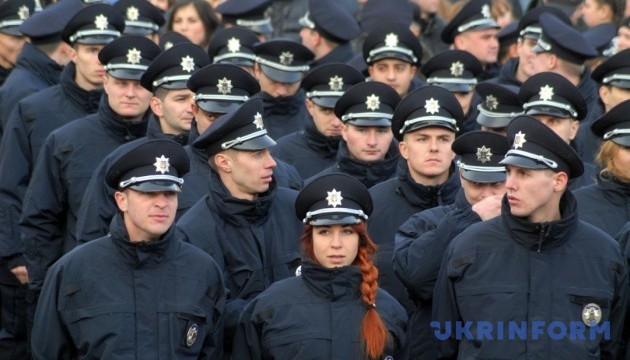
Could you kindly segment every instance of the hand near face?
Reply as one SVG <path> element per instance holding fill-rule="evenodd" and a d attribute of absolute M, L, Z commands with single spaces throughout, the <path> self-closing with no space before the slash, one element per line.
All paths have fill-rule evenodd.
<path fill-rule="evenodd" d="M 490 196 L 478 202 L 472 206 L 472 210 L 480 217 L 482 221 L 486 221 L 500 215 L 501 213 L 501 202 L 503 194 L 496 195 Z"/>

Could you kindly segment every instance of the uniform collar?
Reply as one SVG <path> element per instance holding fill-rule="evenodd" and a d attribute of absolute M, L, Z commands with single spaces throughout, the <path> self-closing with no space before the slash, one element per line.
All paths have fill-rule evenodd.
<path fill-rule="evenodd" d="M 309 289 L 318 296 L 334 300 L 360 297 L 360 287 L 362 280 L 362 274 L 360 269 L 353 265 L 342 267 L 329 269 L 309 262 L 304 262 L 301 266 L 301 277 Z"/>
<path fill-rule="evenodd" d="M 392 142 L 384 160 L 376 161 L 368 163 L 352 159 L 347 148 L 347 143 L 341 139 L 337 155 L 337 164 L 333 165 L 341 172 L 351 175 L 356 178 L 369 188 L 374 185 L 389 179 L 394 176 L 397 170 L 397 164 L 400 158 L 396 142 Z"/>

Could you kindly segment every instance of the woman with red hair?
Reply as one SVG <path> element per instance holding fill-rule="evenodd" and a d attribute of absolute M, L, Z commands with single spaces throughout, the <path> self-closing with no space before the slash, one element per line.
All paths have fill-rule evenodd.
<path fill-rule="evenodd" d="M 379 289 L 377 284 L 378 272 L 372 259 L 376 246 L 367 232 L 366 221 L 372 210 L 372 200 L 367 188 L 359 181 L 345 174 L 329 174 L 316 179 L 304 187 L 296 199 L 296 215 L 307 224 L 301 239 L 303 251 L 303 263 L 296 277 L 277 282 L 255 298 L 246 308 L 240 319 L 235 336 L 233 359 L 388 359 L 399 358 L 404 345 L 407 320 L 406 312 L 396 300 L 383 290 Z"/>

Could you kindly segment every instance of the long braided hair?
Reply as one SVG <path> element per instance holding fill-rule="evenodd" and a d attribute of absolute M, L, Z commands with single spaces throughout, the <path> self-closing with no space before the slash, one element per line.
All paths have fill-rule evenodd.
<path fill-rule="evenodd" d="M 359 246 L 357 254 L 353 264 L 361 270 L 362 274 L 362 282 L 360 288 L 363 300 L 366 304 L 367 310 L 363 319 L 361 329 L 362 338 L 364 342 L 366 354 L 369 358 L 374 359 L 378 358 L 383 352 L 389 340 L 389 336 L 388 331 L 376 309 L 376 295 L 378 287 L 378 270 L 374 264 L 372 257 L 376 251 L 376 246 L 367 231 L 367 224 L 362 220 L 361 222 L 350 226 L 359 236 Z M 312 225 L 306 225 L 304 233 L 301 238 L 302 247 L 305 255 L 317 264 L 319 264 L 314 254 L 312 237 L 313 229 Z"/>

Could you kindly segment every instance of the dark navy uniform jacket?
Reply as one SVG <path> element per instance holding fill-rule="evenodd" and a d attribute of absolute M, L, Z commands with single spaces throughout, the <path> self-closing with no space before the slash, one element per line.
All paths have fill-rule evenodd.
<path fill-rule="evenodd" d="M 517 92 L 518 92 L 522 84 L 523 83 L 516 78 L 516 72 L 519 62 L 519 58 L 515 57 L 507 60 L 501 67 L 501 69 L 497 77 L 486 80 L 486 82 L 493 83 L 505 86 Z"/>
<path fill-rule="evenodd" d="M 226 348 L 226 352 L 229 352 L 238 319 L 245 305 L 274 282 L 295 275 L 295 271 L 300 263 L 300 247 L 299 238 L 303 230 L 303 225 L 289 209 L 293 209 L 297 193 L 293 190 L 277 187 L 272 181 L 272 187 L 253 201 L 242 200 L 232 197 L 216 172 L 212 170 L 209 192 L 181 217 L 176 224 L 185 241 L 189 242 L 213 256 L 223 273 L 227 294 L 226 313 L 224 321 Z"/>
<path fill-rule="evenodd" d="M 604 180 L 599 178 L 597 184 L 581 188 L 573 192 L 577 201 L 578 206 L 577 209 L 580 220 L 587 222 L 599 228 L 612 237 L 616 237 L 619 231 L 630 219 L 630 184 L 620 182 L 613 180 Z"/>
<path fill-rule="evenodd" d="M 129 240 L 122 216 L 118 213 L 112 222 L 109 235 L 78 247 L 55 263 L 49 270 L 37 309 L 33 334 L 33 354 L 35 359 L 65 359 L 69 358 L 90 359 L 222 359 L 222 318 L 225 302 L 225 296 L 220 270 L 212 258 L 198 249 L 177 239 L 174 226 L 159 240 L 151 243 L 133 244 Z"/>
<path fill-rule="evenodd" d="M 288 279 L 276 283 L 253 300 L 246 308 L 238 325 L 233 355 L 233 359 L 368 359 L 363 352 L 361 336 L 361 324 L 366 311 L 366 306 L 359 288 L 363 277 L 360 269 L 355 266 L 330 269 L 304 262 L 301 269 L 301 276 Z M 385 291 L 378 289 L 376 300 L 377 310 L 389 332 L 391 342 L 386 348 L 382 358 L 389 359 L 398 359 L 404 345 L 407 316 L 401 305 Z"/>
<path fill-rule="evenodd" d="M 503 200 L 501 216 L 471 226 L 452 241 L 444 257 L 435 287 L 433 317 L 444 330 L 447 321 L 471 321 L 470 333 L 477 334 L 479 321 L 489 322 L 497 329 L 499 321 L 527 322 L 544 321 L 543 333 L 535 339 L 530 325 L 525 339 L 505 336 L 503 340 L 469 340 L 465 337 L 459 342 L 453 338 L 438 342 L 440 357 L 446 359 L 471 359 L 476 358 L 529 359 L 533 357 L 549 359 L 582 359 L 591 358 L 614 359 L 625 340 L 621 338 L 628 297 L 628 274 L 625 260 L 616 241 L 597 228 L 578 220 L 575 200 L 570 192 L 565 192 L 560 202 L 561 220 L 544 223 L 532 223 L 523 218 L 512 216 L 506 196 Z M 606 340 L 601 332 L 592 337 L 582 319 L 586 305 L 601 308 L 601 322 L 610 321 L 610 339 Z M 546 331 L 554 321 L 562 323 L 567 328 L 567 336 L 553 340 Z M 569 335 L 570 325 L 585 327 L 585 339 L 572 340 Z"/>
<path fill-rule="evenodd" d="M 584 98 L 587 105 L 588 111 L 585 119 L 581 120 L 579 129 L 575 139 L 577 151 L 583 161 L 589 163 L 594 163 L 595 155 L 599 148 L 600 140 L 591 130 L 592 123 L 604 114 L 604 110 L 603 105 L 600 100 L 598 86 L 596 82 L 591 77 L 591 72 L 590 68 L 586 67 L 584 72 L 581 76 L 577 87 Z"/>
<path fill-rule="evenodd" d="M 125 121 L 112 111 L 108 103 L 108 96 L 104 93 L 97 113 L 71 122 L 52 132 L 46 141 L 37 160 L 24 200 L 20 225 L 29 275 L 29 288 L 36 290 L 40 290 L 47 269 L 55 261 L 78 244 L 75 234 L 77 216 L 85 190 L 94 171 L 102 159 L 122 144 L 145 135 L 149 110 L 142 121 L 134 124 Z"/>
<path fill-rule="evenodd" d="M 352 59 L 355 55 L 350 42 L 346 42 L 348 43 L 340 44 L 331 51 L 323 57 L 319 59 L 314 61 L 310 64 L 310 68 L 313 69 L 317 67 L 325 64 L 334 63 L 346 63 Z"/>
<path fill-rule="evenodd" d="M 401 161 L 398 169 L 398 176 L 376 185 L 369 190 L 373 200 L 374 211 L 368 220 L 368 229 L 371 236 L 378 247 L 374 262 L 379 270 L 379 285 L 393 296 L 410 312 L 414 307 L 404 286 L 395 275 L 392 266 L 392 261 L 394 250 L 394 237 L 399 227 L 412 215 L 435 206 L 450 204 L 455 201 L 455 196 L 460 187 L 458 174 L 455 170 L 445 183 L 435 186 L 424 186 L 415 182 L 409 173 L 407 162 Z"/>
<path fill-rule="evenodd" d="M 305 105 L 305 93 L 303 89 L 299 89 L 295 95 L 285 97 L 275 98 L 263 92 L 261 92 L 255 95 L 263 100 L 264 111 L 263 118 L 265 128 L 272 139 L 278 139 L 284 136 L 303 129 L 306 123 L 306 119 L 310 116 Z"/>
<path fill-rule="evenodd" d="M 583 162 L 584 173 L 578 177 L 569 179 L 568 189 L 572 191 L 576 190 L 580 188 L 596 184 L 598 176 L 597 169 L 594 165 L 589 163 Z"/>
<path fill-rule="evenodd" d="M 9 75 L 0 89 L 0 134 L 1 136 L 7 124 L 11 112 L 16 104 L 25 97 L 45 88 L 58 84 L 60 80 L 60 75 L 63 68 L 42 51 L 38 49 L 33 45 L 27 42 L 24 45 L 18 57 L 14 68 Z"/>

